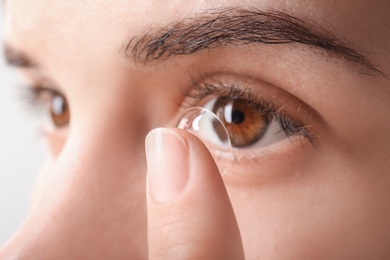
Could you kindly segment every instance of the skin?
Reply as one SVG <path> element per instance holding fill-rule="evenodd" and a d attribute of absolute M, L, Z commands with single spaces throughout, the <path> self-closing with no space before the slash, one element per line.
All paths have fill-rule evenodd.
<path fill-rule="evenodd" d="M 39 69 L 22 69 L 27 81 L 33 84 L 45 78 L 62 91 L 67 98 L 71 109 L 71 125 L 63 129 L 46 128 L 49 155 L 37 179 L 33 193 L 30 212 L 21 228 L 0 250 L 0 259 L 164 259 L 208 258 L 213 259 L 285 259 L 390 259 L 390 188 L 389 159 L 390 153 L 390 83 L 387 77 L 372 74 L 359 67 L 321 54 L 290 46 L 244 46 L 203 51 L 195 55 L 181 56 L 145 64 L 138 64 L 119 55 L 118 51 L 126 41 L 154 27 L 166 25 L 212 8 L 239 6 L 255 6 L 261 10 L 280 10 L 319 25 L 360 50 L 386 75 L 390 75 L 390 2 L 385 0 L 331 1 L 320 0 L 274 1 L 144 1 L 95 1 L 11 0 L 6 2 L 6 43 L 26 53 L 39 63 Z M 209 152 L 197 138 L 184 131 L 172 129 L 183 110 L 180 105 L 184 99 L 179 88 L 192 86 L 189 72 L 201 70 L 208 73 L 226 72 L 228 78 L 254 78 L 262 96 L 279 100 L 280 107 L 287 104 L 292 115 L 312 126 L 318 138 L 316 145 L 287 141 L 266 147 L 262 152 L 255 152 L 255 159 L 239 161 L 222 178 Z M 150 131 L 158 126 L 167 128 L 153 131 L 148 135 L 145 154 L 145 138 Z M 297 113 L 303 103 L 310 109 Z"/>

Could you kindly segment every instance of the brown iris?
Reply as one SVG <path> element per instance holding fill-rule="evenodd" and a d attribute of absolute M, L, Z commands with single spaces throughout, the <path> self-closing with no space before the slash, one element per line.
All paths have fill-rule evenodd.
<path fill-rule="evenodd" d="M 232 147 L 245 147 L 255 143 L 262 138 L 269 124 L 269 120 L 265 114 L 260 112 L 256 107 L 252 106 L 242 99 L 234 99 L 227 97 L 219 97 L 215 103 L 212 110 L 218 116 L 225 126 L 229 135 Z"/>
<path fill-rule="evenodd" d="M 50 113 L 53 124 L 57 127 L 61 127 L 65 126 L 70 123 L 69 122 L 70 118 L 70 113 L 68 104 L 64 96 L 58 94 L 54 94 L 51 100 L 50 109 Z"/>

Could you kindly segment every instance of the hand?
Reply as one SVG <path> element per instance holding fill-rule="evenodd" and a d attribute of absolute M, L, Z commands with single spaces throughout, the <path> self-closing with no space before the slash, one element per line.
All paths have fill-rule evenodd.
<path fill-rule="evenodd" d="M 221 176 L 215 163 L 208 150 L 198 138 L 183 130 L 177 129 L 157 129 L 148 134 L 146 141 L 147 159 L 148 164 L 147 183 L 148 240 L 149 254 L 149 259 L 245 259 L 240 234 L 234 212 Z"/>

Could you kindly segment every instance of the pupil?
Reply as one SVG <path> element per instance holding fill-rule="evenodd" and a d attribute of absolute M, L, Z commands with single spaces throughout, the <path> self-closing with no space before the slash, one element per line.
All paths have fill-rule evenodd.
<path fill-rule="evenodd" d="M 240 124 L 244 122 L 245 120 L 245 115 L 242 111 L 236 110 L 232 112 L 232 122 L 236 124 Z"/>

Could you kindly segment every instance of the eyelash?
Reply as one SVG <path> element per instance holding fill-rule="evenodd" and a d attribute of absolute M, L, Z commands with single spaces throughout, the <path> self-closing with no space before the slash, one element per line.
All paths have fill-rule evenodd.
<path fill-rule="evenodd" d="M 36 86 L 23 86 L 22 89 L 22 99 L 27 103 L 28 107 L 33 109 L 38 113 L 42 112 L 46 112 L 45 100 L 44 102 L 43 97 L 45 95 L 47 95 L 50 99 L 56 96 L 60 96 L 64 97 L 64 95 L 58 91 L 52 88 L 38 85 Z"/>
<path fill-rule="evenodd" d="M 206 81 L 201 80 L 199 81 L 192 79 L 192 88 L 183 94 L 187 98 L 181 107 L 186 108 L 196 106 L 203 100 L 208 97 L 227 97 L 233 99 L 240 99 L 247 103 L 247 105 L 256 108 L 256 110 L 263 114 L 271 120 L 273 119 L 280 124 L 282 131 L 289 137 L 297 136 L 306 139 L 312 144 L 314 144 L 316 139 L 314 134 L 309 129 L 312 127 L 309 125 L 305 125 L 296 120 L 292 120 L 290 116 L 280 111 L 284 108 L 282 107 L 278 107 L 272 103 L 266 101 L 260 97 L 258 95 L 250 85 L 244 87 L 233 84 L 228 85 L 217 79 L 209 79 Z"/>

